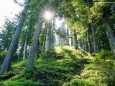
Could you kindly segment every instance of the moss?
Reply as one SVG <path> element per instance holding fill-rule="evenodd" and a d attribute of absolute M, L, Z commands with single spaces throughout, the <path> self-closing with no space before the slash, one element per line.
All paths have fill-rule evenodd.
<path fill-rule="evenodd" d="M 73 47 L 65 46 L 60 46 L 62 47 L 57 47 L 54 49 L 48 52 L 41 52 L 40 57 L 41 58 L 35 58 L 35 67 L 30 69 L 26 69 L 27 60 L 20 61 L 16 62 L 13 63 L 13 75 L 10 76 L 11 72 L 10 74 L 5 74 L 1 79 L 0 86 L 40 86 L 114 86 L 115 84 L 115 65 L 113 59 L 110 58 L 110 59 L 103 60 L 102 58 L 98 58 L 96 56 L 92 58 L 92 56 L 86 52 L 85 52 L 81 50 L 77 50 Z M 100 57 L 99 54 L 97 55 Z M 21 68 L 21 72 L 20 70 Z"/>
<path fill-rule="evenodd" d="M 43 85 L 38 82 L 34 82 L 31 80 L 27 80 L 23 78 L 16 80 L 11 81 L 13 80 L 8 80 L 3 83 L 2 85 L 5 86 L 41 86 Z"/>

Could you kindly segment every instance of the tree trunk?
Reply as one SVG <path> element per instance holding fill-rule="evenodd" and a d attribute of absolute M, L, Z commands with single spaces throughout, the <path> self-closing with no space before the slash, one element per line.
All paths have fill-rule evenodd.
<path fill-rule="evenodd" d="M 79 42 L 79 46 L 81 50 L 82 48 L 82 43 L 80 38 Z"/>
<path fill-rule="evenodd" d="M 89 52 L 88 46 L 88 42 L 86 41 L 85 45 L 86 43 L 86 52 Z"/>
<path fill-rule="evenodd" d="M 19 51 L 18 58 L 18 59 L 22 59 L 21 56 L 23 55 L 24 45 L 25 42 L 23 41 L 22 45 Z"/>
<path fill-rule="evenodd" d="M 66 29 L 66 45 L 70 46 L 69 45 L 69 37 L 68 39 L 69 35 L 69 31 L 70 30 Z"/>
<path fill-rule="evenodd" d="M 50 50 L 52 45 L 51 46 L 52 42 L 51 31 L 51 25 L 49 25 L 48 28 L 48 33 L 47 40 L 46 51 L 49 51 Z"/>
<path fill-rule="evenodd" d="M 26 35 L 24 47 L 23 58 L 24 59 L 25 59 L 27 51 L 27 47 L 28 35 L 30 27 L 28 27 L 26 31 Z"/>
<path fill-rule="evenodd" d="M 25 19 L 25 12 L 26 14 L 28 9 L 27 6 L 25 6 L 21 16 L 19 22 L 17 26 L 16 31 L 14 35 L 11 43 L 7 53 L 3 62 L 2 66 L 1 67 L 0 74 L 2 74 L 6 71 L 8 71 L 9 67 L 10 63 L 11 65 L 11 60 L 15 51 L 15 47 L 17 42 L 19 38 L 20 32 L 23 25 L 23 23 Z M 30 0 L 27 0 L 26 3 L 27 4 L 29 4 Z"/>
<path fill-rule="evenodd" d="M 115 24 L 113 24 L 113 27 L 115 31 Z"/>
<path fill-rule="evenodd" d="M 108 22 L 104 20 L 106 28 L 106 32 L 110 45 L 111 49 L 113 53 L 114 55 L 115 53 L 115 37 L 112 30 L 111 30 L 110 26 Z"/>
<path fill-rule="evenodd" d="M 84 50 L 84 52 L 86 47 L 84 38 L 82 38 L 82 42 L 83 50 Z"/>
<path fill-rule="evenodd" d="M 77 50 L 78 47 L 77 38 L 77 34 L 75 30 L 74 31 L 74 45 Z"/>
<path fill-rule="evenodd" d="M 89 40 L 88 42 L 89 38 L 88 35 L 89 35 L 87 30 L 86 35 L 86 51 L 89 52 L 89 44 L 88 46 Z"/>
<path fill-rule="evenodd" d="M 43 41 L 43 52 L 45 50 L 46 44 L 46 37 L 47 31 L 46 29 L 44 34 Z"/>
<path fill-rule="evenodd" d="M 90 38 L 90 34 L 91 32 L 89 27 L 87 34 L 88 38 L 88 48 L 90 53 L 94 52 L 93 51 L 92 45 L 93 47 L 91 40 L 92 34 Z"/>
<path fill-rule="evenodd" d="M 74 31 L 70 30 L 70 34 L 71 36 L 70 40 L 72 40 L 70 42 L 70 46 L 73 46 L 74 45 L 73 40 L 74 42 L 73 37 L 73 32 Z"/>
<path fill-rule="evenodd" d="M 39 19 L 38 24 L 38 26 L 35 32 L 35 35 L 31 46 L 30 53 L 28 59 L 27 68 L 32 68 L 34 65 L 34 57 L 36 52 L 36 48 L 38 43 L 38 41 L 40 34 L 43 21 Z"/>
<path fill-rule="evenodd" d="M 93 39 L 94 52 L 95 54 L 97 51 L 97 45 L 96 40 L 95 31 L 92 21 L 91 22 L 91 27 Z"/>

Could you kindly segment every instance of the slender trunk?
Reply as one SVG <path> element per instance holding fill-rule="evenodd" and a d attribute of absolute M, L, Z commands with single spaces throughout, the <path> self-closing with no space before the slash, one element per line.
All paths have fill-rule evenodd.
<path fill-rule="evenodd" d="M 90 22 L 92 33 L 93 39 L 93 43 L 94 53 L 96 53 L 98 51 L 97 48 L 96 40 L 94 28 L 93 23 L 91 18 L 91 24 Z M 92 52 L 92 46 L 89 38 L 89 45 L 90 49 L 89 47 L 90 52 Z M 90 5 L 89 0 L 87 0 L 87 2 L 89 10 L 90 12 Z"/>
<path fill-rule="evenodd" d="M 53 49 L 55 42 L 55 36 L 54 35 L 55 23 L 53 19 L 52 25 L 51 36 L 52 41 L 51 46 L 52 50 Z"/>
<path fill-rule="evenodd" d="M 113 24 L 113 27 L 115 31 L 115 24 Z"/>
<path fill-rule="evenodd" d="M 91 27 L 93 39 L 93 44 L 94 48 L 93 46 L 94 50 L 94 53 L 98 52 L 97 51 L 97 46 L 96 39 L 94 26 L 91 20 Z"/>
<path fill-rule="evenodd" d="M 68 28 L 68 32 L 69 40 L 69 46 L 73 45 L 70 43 L 72 43 L 71 40 L 72 39 L 71 36 L 71 32 Z"/>
<path fill-rule="evenodd" d="M 70 30 L 68 28 L 68 38 L 69 46 L 71 46 L 71 41 L 70 34 Z"/>
<path fill-rule="evenodd" d="M 82 48 L 82 42 L 80 38 L 79 42 L 79 46 L 81 50 Z"/>
<path fill-rule="evenodd" d="M 74 45 L 77 50 L 78 47 L 77 38 L 77 34 L 75 30 L 74 31 Z"/>
<path fill-rule="evenodd" d="M 86 52 L 89 52 L 88 46 L 88 42 L 86 42 Z"/>
<path fill-rule="evenodd" d="M 94 52 L 93 51 L 91 39 L 92 35 L 91 36 L 90 38 L 90 34 L 91 32 L 89 28 L 87 33 L 88 35 L 88 45 L 89 47 L 88 48 L 90 53 Z"/>
<path fill-rule="evenodd" d="M 19 51 L 18 58 L 19 59 L 23 59 L 20 57 L 24 54 L 22 54 L 24 49 L 24 43 L 26 42 L 23 41 L 22 45 Z"/>
<path fill-rule="evenodd" d="M 83 49 L 85 52 L 85 41 L 83 37 L 82 42 Z"/>
<path fill-rule="evenodd" d="M 51 31 L 51 25 L 49 25 L 48 28 L 48 33 L 47 40 L 46 51 L 49 51 L 50 50 L 52 45 L 51 46 L 52 42 Z"/>
<path fill-rule="evenodd" d="M 114 55 L 115 53 L 115 37 L 112 30 L 111 30 L 110 26 L 108 22 L 104 20 L 106 28 L 106 32 L 110 45 L 111 49 L 113 53 Z"/>
<path fill-rule="evenodd" d="M 29 30 L 29 26 L 26 31 L 26 35 L 24 47 L 23 58 L 24 59 L 25 59 L 27 51 L 27 42 Z"/>
<path fill-rule="evenodd" d="M 51 49 L 53 49 L 54 45 L 54 36 L 52 31 L 51 33 Z"/>
<path fill-rule="evenodd" d="M 34 57 L 36 52 L 36 48 L 38 43 L 38 39 L 40 35 L 42 25 L 43 21 L 39 19 L 38 25 L 36 31 L 35 30 L 35 35 L 33 41 L 31 45 L 30 53 L 28 59 L 27 67 L 30 68 L 32 68 L 34 65 Z"/>
<path fill-rule="evenodd" d="M 70 38 L 71 42 L 71 46 L 75 45 L 73 43 L 73 32 L 74 31 L 70 30 L 71 40 Z"/>
<path fill-rule="evenodd" d="M 88 35 L 89 35 L 87 30 L 86 35 L 86 51 L 89 52 L 89 47 L 88 42 L 89 44 L 89 39 Z"/>
<path fill-rule="evenodd" d="M 43 43 L 43 50 L 45 50 L 46 42 L 46 38 L 47 30 L 45 30 Z"/>
<path fill-rule="evenodd" d="M 66 45 L 70 46 L 69 45 L 69 40 L 68 35 L 69 37 L 69 32 L 68 31 L 70 30 L 66 29 Z"/>
<path fill-rule="evenodd" d="M 73 46 L 74 45 L 73 40 L 73 36 L 71 39 L 71 46 Z"/>
<path fill-rule="evenodd" d="M 84 50 L 83 38 L 81 40 L 81 49 Z"/>
<path fill-rule="evenodd" d="M 14 35 L 11 43 L 7 53 L 3 62 L 2 66 L 1 67 L 0 74 L 2 74 L 9 69 L 9 65 L 11 64 L 11 60 L 15 51 L 15 47 L 17 42 L 19 38 L 20 32 L 23 25 L 23 23 L 25 19 L 25 15 L 24 15 L 27 11 L 27 9 L 28 11 L 27 6 L 25 6 L 22 14 L 20 18 L 19 22 L 17 26 L 16 31 Z M 30 0 L 26 0 L 28 1 L 25 3 L 29 4 Z"/>

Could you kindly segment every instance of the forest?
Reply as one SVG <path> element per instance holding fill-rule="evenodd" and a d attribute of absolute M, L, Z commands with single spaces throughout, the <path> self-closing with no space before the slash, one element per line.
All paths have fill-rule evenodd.
<path fill-rule="evenodd" d="M 19 3 L 17 0 L 14 0 L 15 3 L 23 7 L 23 10 L 19 14 L 15 16 L 14 20 L 7 19 L 5 20 L 4 29 L 0 33 L 0 86 L 115 86 L 115 0 L 24 0 L 24 4 Z"/>

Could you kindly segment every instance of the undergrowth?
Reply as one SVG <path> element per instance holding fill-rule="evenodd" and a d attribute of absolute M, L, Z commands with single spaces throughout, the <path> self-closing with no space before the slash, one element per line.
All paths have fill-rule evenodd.
<path fill-rule="evenodd" d="M 28 69 L 26 68 L 27 60 L 20 61 L 16 63 L 13 63 L 12 69 L 11 71 L 0 76 L 0 86 L 115 86 L 115 69 L 114 60 L 112 55 L 110 52 L 102 51 L 96 54 L 94 57 L 88 53 L 81 50 L 76 50 L 75 48 L 67 46 L 63 46 L 59 47 L 54 47 L 56 48 L 48 52 L 41 52 L 40 57 L 35 59 L 35 67 L 31 69 Z M 106 58 L 106 59 L 104 58 L 105 56 Z"/>

